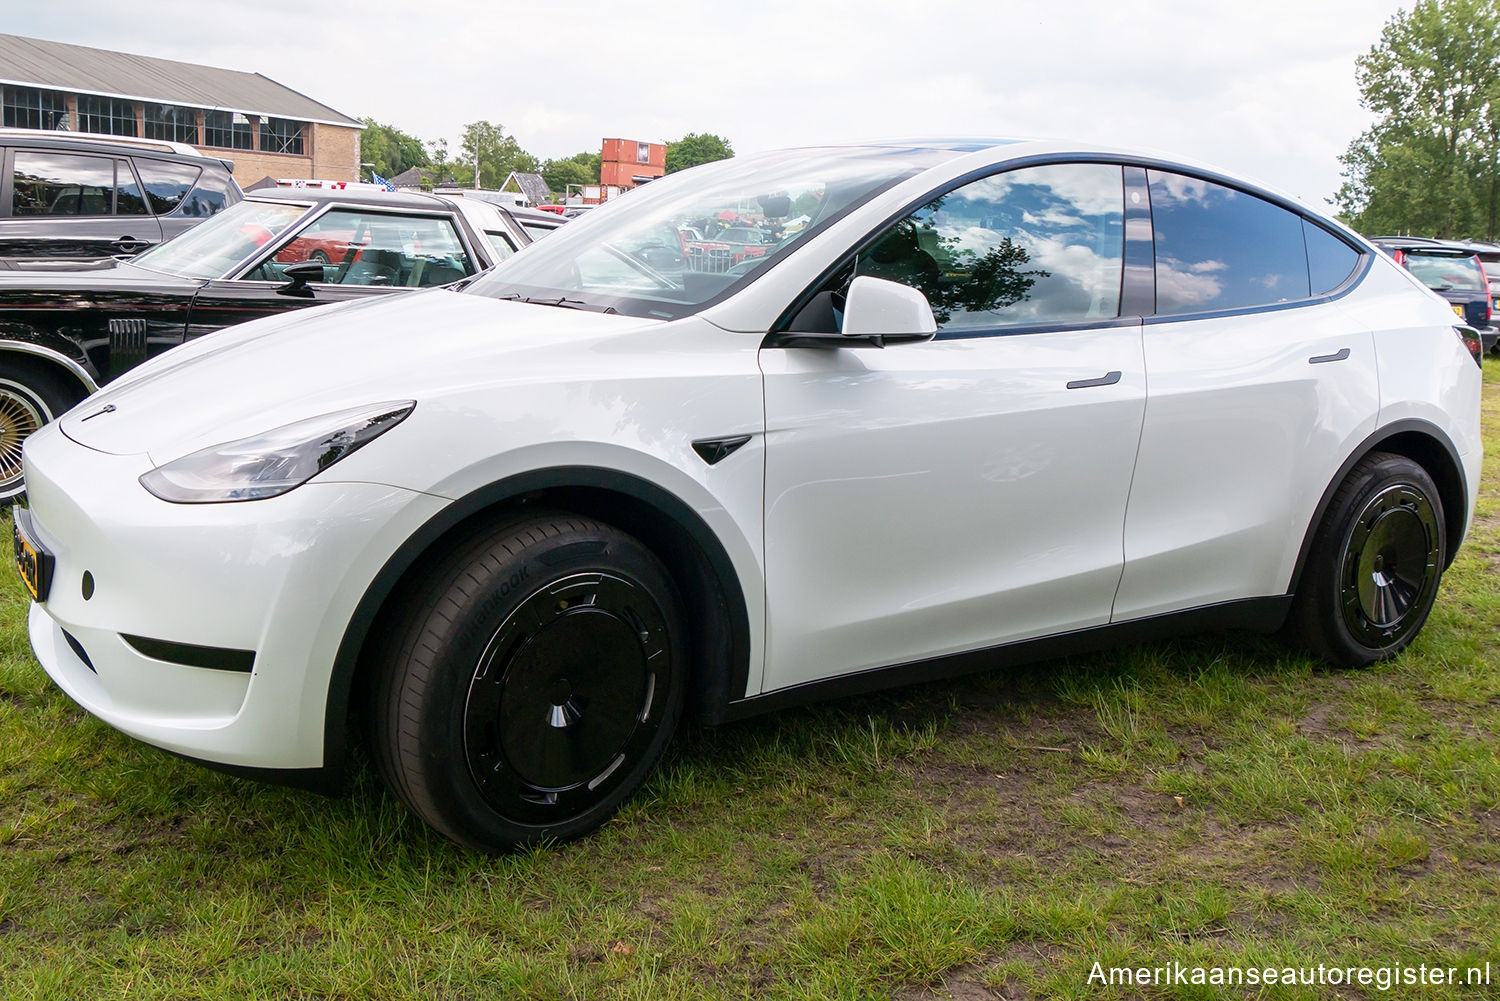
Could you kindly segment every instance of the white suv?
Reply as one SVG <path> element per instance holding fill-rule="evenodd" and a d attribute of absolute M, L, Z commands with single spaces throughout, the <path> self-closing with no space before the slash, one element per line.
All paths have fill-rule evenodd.
<path fill-rule="evenodd" d="M 42 666 L 84 708 L 135 737 L 218 766 L 326 789 L 341 775 L 352 709 L 364 710 L 383 777 L 413 810 L 452 839 L 486 850 L 582 833 L 602 823 L 653 767 L 684 710 L 715 723 L 802 701 L 1183 629 L 1284 627 L 1319 656 L 1351 666 L 1394 655 L 1417 635 L 1471 516 L 1480 475 L 1479 369 L 1448 306 L 1359 237 L 1287 199 L 1204 168 L 1122 151 L 1037 142 L 977 141 L 807 149 L 728 160 L 671 176 L 589 214 L 462 288 L 300 311 L 208 335 L 138 367 L 25 443 L 27 500 L 15 517 L 17 558 L 34 594 L 29 635 Z M 711 252 L 717 234 L 751 228 L 764 239 L 741 258 Z"/>

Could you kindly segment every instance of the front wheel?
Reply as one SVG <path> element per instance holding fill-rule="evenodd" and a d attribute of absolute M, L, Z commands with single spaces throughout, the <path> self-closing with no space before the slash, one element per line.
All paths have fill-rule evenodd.
<path fill-rule="evenodd" d="M 374 757 L 387 784 L 408 807 L 447 837 L 486 852 L 582 835 L 605 822 L 659 760 L 681 714 L 686 673 L 681 610 L 669 574 L 653 554 L 629 535 L 589 519 L 557 514 L 501 523 L 478 532 L 410 589 L 378 668 L 372 716 Z"/>
<path fill-rule="evenodd" d="M 1435 599 L 1442 571 L 1446 541 L 1441 499 L 1433 480 L 1420 465 L 1400 455 L 1373 452 L 1355 466 L 1333 497 L 1315 538 L 1294 605 L 1292 630 L 1305 646 L 1334 664 L 1359 667 L 1392 656 L 1409 644 L 1425 623 Z"/>

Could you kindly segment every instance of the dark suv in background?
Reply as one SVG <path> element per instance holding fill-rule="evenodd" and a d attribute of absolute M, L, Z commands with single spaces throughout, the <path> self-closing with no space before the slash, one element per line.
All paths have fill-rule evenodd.
<path fill-rule="evenodd" d="M 1424 238 L 1384 236 L 1371 238 L 1372 242 L 1387 253 L 1430 288 L 1447 299 L 1463 322 L 1479 331 L 1483 351 L 1495 348 L 1500 332 L 1493 324 L 1493 299 L 1484 267 L 1474 247 L 1463 243 Z"/>
<path fill-rule="evenodd" d="M 139 252 L 178 234 L 241 199 L 242 193 L 231 174 L 231 164 L 179 143 L 26 129 L 0 129 L 0 269 L 65 266 Z"/>

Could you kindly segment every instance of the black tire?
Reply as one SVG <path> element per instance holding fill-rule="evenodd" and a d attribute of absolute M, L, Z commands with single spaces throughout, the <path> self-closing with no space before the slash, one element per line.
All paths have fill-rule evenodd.
<path fill-rule="evenodd" d="M 487 852 L 580 836 L 604 823 L 657 763 L 681 716 L 687 671 L 680 604 L 667 569 L 640 542 L 612 527 L 564 513 L 500 522 L 476 533 L 407 591 L 376 667 L 370 718 L 372 754 L 387 785 L 411 810 L 451 840 Z"/>
<path fill-rule="evenodd" d="M 331 263 L 330 259 L 327 254 L 320 250 L 315 250 L 309 255 L 308 262 L 318 263 L 326 267 Z"/>
<path fill-rule="evenodd" d="M 81 389 L 70 386 L 63 375 L 50 370 L 44 365 L 34 364 L 28 359 L 18 364 L 7 355 L 4 373 L 0 375 L 0 502 L 7 501 L 23 490 L 21 451 L 25 441 L 30 435 L 72 407 L 83 395 Z"/>
<path fill-rule="evenodd" d="M 1297 593 L 1290 625 L 1292 637 L 1316 654 L 1339 666 L 1359 667 L 1393 656 L 1411 642 L 1424 624 L 1433 605 L 1443 569 L 1446 540 L 1441 498 L 1431 477 L 1420 465 L 1402 456 L 1378 452 L 1361 459 L 1338 488 L 1317 531 Z"/>

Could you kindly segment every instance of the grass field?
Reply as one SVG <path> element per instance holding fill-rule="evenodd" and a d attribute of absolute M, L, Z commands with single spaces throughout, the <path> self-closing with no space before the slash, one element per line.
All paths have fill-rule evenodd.
<path fill-rule="evenodd" d="M 362 772 L 342 799 L 332 800 L 225 777 L 131 741 L 82 713 L 45 678 L 25 643 L 23 593 L 13 573 L 0 571 L 0 998 L 1010 998 L 1500 998 L 1500 475 L 1490 462 L 1474 527 L 1419 641 L 1398 660 L 1361 672 L 1332 671 L 1255 636 L 1200 638 L 1054 662 L 680 734 L 663 767 L 616 820 L 583 842 L 493 860 L 467 853 L 426 832 Z M 1482 966 L 1491 962 L 1497 986 L 1296 987 L 1108 986 L 1089 981 L 1093 967 L 1188 965 L 1261 967 Z M 1487 453 L 1500 457 L 1500 363 L 1487 363 Z"/>

